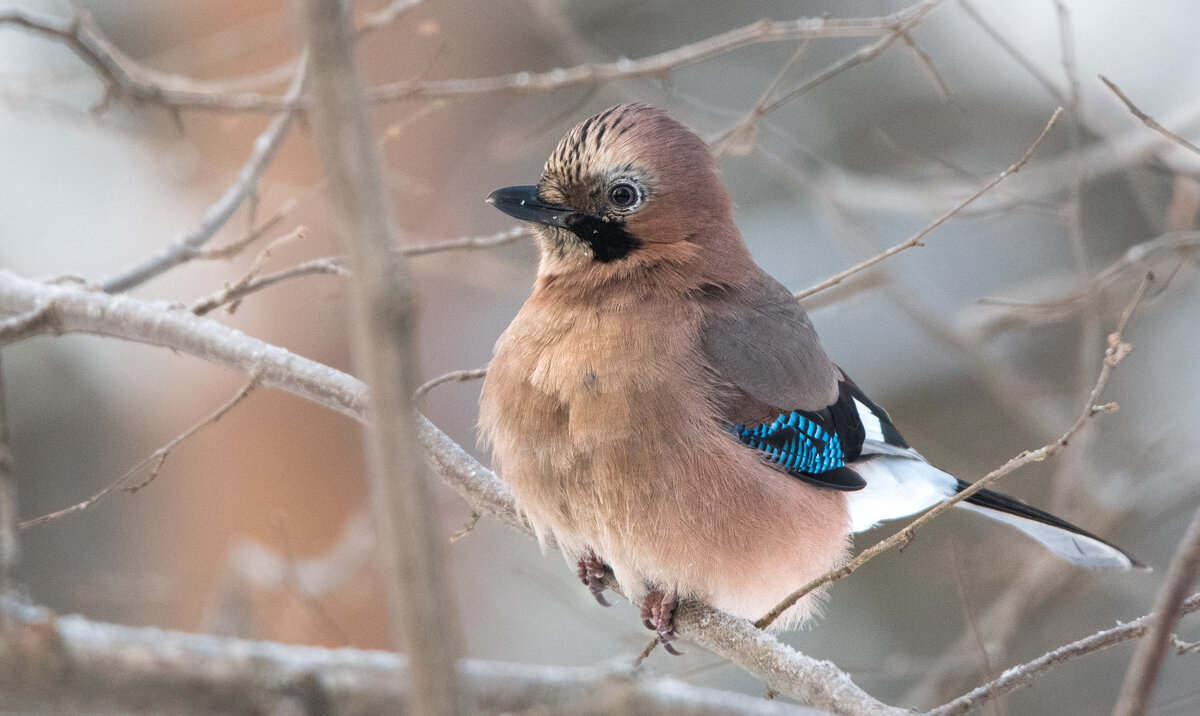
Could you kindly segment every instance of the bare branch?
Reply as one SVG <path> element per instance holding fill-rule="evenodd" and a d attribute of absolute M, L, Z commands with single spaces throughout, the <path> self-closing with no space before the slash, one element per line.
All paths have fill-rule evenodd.
<path fill-rule="evenodd" d="M 762 21 L 637 60 L 623 58 L 607 63 L 590 63 L 538 73 L 518 72 L 491 77 L 401 81 L 372 88 L 367 94 L 373 103 L 438 98 L 452 99 L 491 93 L 545 91 L 611 80 L 666 76 L 669 72 L 750 45 L 807 38 L 864 37 L 892 34 L 896 27 L 928 12 L 943 0 L 925 0 L 893 14 L 871 18 L 800 18 L 789 21 Z M 72 43 L 72 48 L 125 96 L 180 109 L 199 109 L 239 112 L 276 112 L 308 108 L 308 97 L 267 97 L 255 92 L 230 92 L 221 85 L 172 76 L 160 82 L 125 57 L 117 58 L 115 51 L 92 27 L 80 35 L 92 44 Z M 0 24 L 8 23 L 73 42 L 72 22 L 16 11 L 0 14 Z"/>
<path fill-rule="evenodd" d="M 486 375 L 487 367 L 474 369 L 453 371 L 434 378 L 424 383 L 415 390 L 413 394 L 414 400 L 422 397 L 434 388 L 449 382 L 462 382 L 481 379 Z"/>
<path fill-rule="evenodd" d="M 1153 118 L 1137 107 L 1116 84 L 1103 75 L 1099 75 L 1099 79 L 1116 95 L 1135 117 L 1148 127 L 1169 140 L 1195 154 L 1200 155 L 1200 148 L 1166 128 Z"/>
<path fill-rule="evenodd" d="M 157 254 L 102 283 L 102 289 L 110 293 L 123 292 L 199 255 L 199 249 L 223 227 L 247 198 L 254 193 L 262 175 L 274 159 L 291 126 L 294 116 L 292 112 L 280 112 L 271 121 L 263 133 L 256 138 L 250 157 L 239 172 L 237 178 L 206 211 L 200 223 L 174 240 Z M 287 92 L 289 98 L 298 98 L 303 90 L 308 61 L 302 57 L 297 66 L 296 74 Z"/>
<path fill-rule="evenodd" d="M 21 530 L 33 528 L 68 515 L 88 509 L 118 489 L 133 493 L 150 484 L 157 476 L 169 455 L 171 450 L 205 427 L 217 422 L 251 393 L 256 386 L 255 381 L 250 381 L 229 400 L 207 417 L 193 425 L 131 468 L 120 477 L 84 501 L 63 509 L 22 522 L 19 526 Z M 127 481 L 140 470 L 153 462 L 154 466 L 146 479 L 136 485 L 126 486 Z"/>
<path fill-rule="evenodd" d="M 333 713 L 349 716 L 409 713 L 410 695 L 405 688 L 412 665 L 402 654 L 350 649 L 327 649 L 107 624 L 17 604 L 11 598 L 0 604 L 0 617 L 7 629 L 0 633 L 0 708 L 8 712 L 32 711 L 138 713 Z M 817 716 L 813 711 L 797 706 L 604 668 L 576 668 L 462 660 L 457 671 L 465 694 L 479 705 L 480 713 L 528 713 L 531 708 L 550 713 L 616 712 L 652 713 L 667 716 Z"/>
<path fill-rule="evenodd" d="M 299 4 L 304 34 L 312 52 L 312 105 L 310 113 L 316 142 L 327 176 L 335 217 L 342 230 L 353 272 L 355 359 L 368 383 L 371 421 L 367 427 L 368 479 L 382 562 L 382 575 L 388 592 L 394 643 L 403 643 L 411 657 L 411 709 L 418 716 L 445 716 L 466 712 L 467 706 L 457 685 L 456 664 L 462 650 L 459 624 L 448 587 L 438 515 L 417 439 L 417 414 L 411 401 L 419 376 L 415 339 L 416 307 L 406 264 L 390 248 L 396 243 L 390 209 L 385 198 L 383 173 L 354 62 L 355 55 L 347 8 L 340 0 L 306 0 Z"/>
<path fill-rule="evenodd" d="M 927 716 L 959 716 L 973 710 L 989 700 L 1027 685 L 1036 678 L 1061 664 L 1078 657 L 1104 650 L 1114 645 L 1144 636 L 1156 614 L 1149 614 L 1133 621 L 1095 634 L 1058 648 L 1028 663 L 1008 669 L 997 679 L 928 712 Z M 1200 610 L 1200 594 L 1194 594 L 1182 603 L 1181 614 L 1190 614 Z"/>
<path fill-rule="evenodd" d="M 226 326 L 165 304 L 142 301 L 126 295 L 108 295 L 71 286 L 60 286 L 27 280 L 0 268 L 0 312 L 15 313 L 52 303 L 61 331 L 91 333 L 169 348 L 249 374 L 260 386 L 282 390 L 364 422 L 366 418 L 366 391 L 362 383 L 349 375 L 258 340 Z M 699 605 L 682 607 L 676 622 L 681 635 L 735 663 L 779 692 L 798 698 L 810 699 L 814 707 L 841 713 L 889 713 L 888 708 L 856 688 L 844 674 L 833 681 L 806 681 L 837 668 L 791 649 L 768 634 L 758 631 L 751 623 Z M 427 420 L 419 416 L 420 440 L 432 468 L 476 511 L 482 512 L 525 534 L 533 532 L 516 511 L 510 487 Z"/>
<path fill-rule="evenodd" d="M 949 509 L 983 489 L 1001 477 L 1031 462 L 1041 461 L 1056 454 L 1066 447 L 1072 438 L 1097 414 L 1116 410 L 1116 404 L 1097 405 L 1095 401 L 1106 385 L 1114 367 L 1130 350 L 1131 346 L 1121 341 L 1121 334 L 1130 316 L 1140 301 L 1151 278 L 1149 274 L 1139 287 L 1121 318 L 1117 328 L 1109 337 L 1109 342 L 1097 381 L 1075 422 L 1055 441 L 1032 451 L 1024 451 L 960 492 L 938 503 L 898 532 L 862 552 L 844 566 L 818 577 L 791 594 L 755 623 L 759 628 L 766 628 L 800 599 L 816 589 L 850 575 L 864 564 L 880 554 L 895 547 L 909 544 L 915 535 L 915 531 Z"/>
<path fill-rule="evenodd" d="M 1200 571 L 1200 509 L 1197 509 L 1177 549 L 1164 578 L 1164 583 L 1155 599 L 1153 615 L 1145 635 L 1138 644 L 1121 689 L 1113 716 L 1140 716 L 1146 712 L 1148 702 L 1168 647 L 1175 625 L 1184 614 L 1185 597 L 1193 586 Z"/>
<path fill-rule="evenodd" d="M 905 241 L 890 248 L 881 253 L 796 294 L 795 297 L 800 300 L 840 283 L 846 279 L 904 250 L 918 246 L 923 246 L 922 239 L 977 199 L 989 191 L 1010 175 L 1015 174 L 1026 164 L 1051 129 L 1062 112 L 1061 106 L 1053 114 L 1039 135 L 1019 160 L 1000 173 L 986 185 L 937 219 L 924 229 Z"/>

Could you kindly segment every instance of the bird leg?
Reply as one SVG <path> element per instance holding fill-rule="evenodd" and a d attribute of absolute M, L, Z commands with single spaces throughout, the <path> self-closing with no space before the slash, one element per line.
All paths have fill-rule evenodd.
<path fill-rule="evenodd" d="M 593 551 L 589 550 L 586 555 L 578 561 L 577 573 L 580 579 L 589 590 L 598 603 L 607 608 L 612 605 L 604 596 L 605 587 L 604 580 L 608 570 L 607 566 Z"/>
<path fill-rule="evenodd" d="M 674 622 L 674 618 L 677 601 L 675 594 L 656 587 L 647 594 L 641 606 L 641 616 L 646 627 L 656 632 L 659 641 L 668 653 L 678 656 L 684 654 L 674 648 L 671 643 L 676 638 Z"/>

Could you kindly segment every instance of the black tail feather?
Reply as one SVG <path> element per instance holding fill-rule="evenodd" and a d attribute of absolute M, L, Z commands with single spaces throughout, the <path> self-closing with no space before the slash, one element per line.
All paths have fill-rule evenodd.
<path fill-rule="evenodd" d="M 1017 499 L 991 490 L 984 489 L 967 498 L 965 502 L 1019 517 L 1032 520 L 1098 541 L 1116 550 L 1127 557 L 1135 568 L 1145 569 L 1145 565 L 1121 548 L 1052 514 L 1029 505 Z M 962 480 L 957 480 L 957 491 L 961 492 L 972 485 Z"/>

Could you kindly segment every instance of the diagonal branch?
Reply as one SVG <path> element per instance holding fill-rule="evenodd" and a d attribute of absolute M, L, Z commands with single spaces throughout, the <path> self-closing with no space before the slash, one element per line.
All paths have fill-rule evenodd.
<path fill-rule="evenodd" d="M 1119 694 L 1114 716 L 1140 716 L 1145 713 L 1152 690 L 1166 653 L 1175 624 L 1187 613 L 1185 598 L 1195 582 L 1200 566 L 1200 509 L 1197 509 L 1178 547 L 1165 576 L 1164 583 L 1155 599 L 1153 616 L 1135 652 Z"/>
<path fill-rule="evenodd" d="M 988 192 L 1009 176 L 1017 173 L 1028 161 L 1054 125 L 1063 110 L 1060 106 L 1055 111 L 1039 135 L 1019 160 L 1000 173 L 987 184 L 941 216 L 925 228 L 910 238 L 819 283 L 796 294 L 795 297 L 800 300 L 836 285 L 856 274 L 907 249 L 923 245 L 922 239 L 979 198 Z"/>
<path fill-rule="evenodd" d="M 1039 676 L 1060 664 L 1075 658 L 1100 651 L 1125 641 L 1142 637 L 1147 633 L 1156 614 L 1149 614 L 1131 622 L 1095 634 L 1055 649 L 1032 661 L 1006 670 L 999 678 L 981 686 L 950 702 L 929 711 L 927 716 L 960 716 L 977 708 L 987 701 L 1027 685 Z M 1200 594 L 1194 594 L 1181 605 L 1180 614 L 1185 615 L 1200 611 Z"/>
<path fill-rule="evenodd" d="M 47 304 L 53 307 L 55 325 L 64 333 L 89 333 L 165 347 L 243 372 L 263 387 L 282 390 L 363 422 L 366 418 L 366 387 L 354 377 L 261 341 L 243 333 L 164 302 L 147 302 L 125 295 L 109 295 L 72 286 L 60 286 L 28 280 L 0 268 L 0 313 L 22 313 Z M 748 622 L 700 604 L 681 606 L 676 625 L 681 635 L 738 665 L 776 691 L 806 701 L 814 707 L 840 714 L 886 714 L 898 716 L 907 712 L 884 705 L 856 687 L 846 675 L 831 664 L 799 653 Z M 418 416 L 419 437 L 431 467 L 476 511 L 487 514 L 527 535 L 533 532 L 516 511 L 510 488 L 428 420 Z"/>

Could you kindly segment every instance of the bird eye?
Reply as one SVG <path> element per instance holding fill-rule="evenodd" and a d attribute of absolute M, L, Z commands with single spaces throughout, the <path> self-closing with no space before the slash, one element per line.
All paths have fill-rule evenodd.
<path fill-rule="evenodd" d="M 628 183 L 619 183 L 610 188 L 609 193 L 610 202 L 617 208 L 629 208 L 636 204 L 639 200 L 640 196 L 638 189 L 633 185 Z"/>

